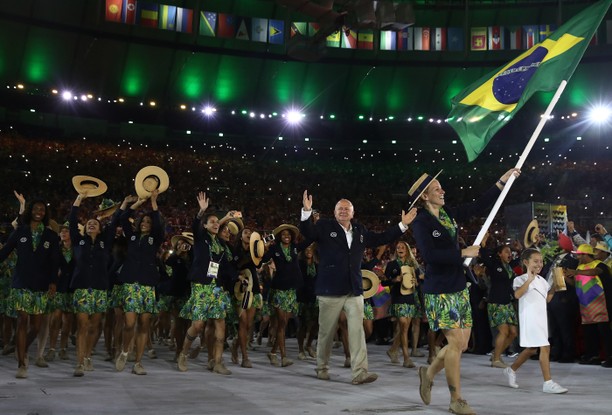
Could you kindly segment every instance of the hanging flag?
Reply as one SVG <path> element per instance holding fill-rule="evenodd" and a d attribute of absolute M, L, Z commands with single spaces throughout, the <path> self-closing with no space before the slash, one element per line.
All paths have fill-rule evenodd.
<path fill-rule="evenodd" d="M 224 13 L 218 13 L 217 19 L 217 23 L 218 29 L 217 36 L 223 38 L 234 38 L 236 33 L 236 27 L 235 16 Z"/>
<path fill-rule="evenodd" d="M 128 24 L 136 24 L 136 0 L 123 0 L 121 12 L 121 22 Z"/>
<path fill-rule="evenodd" d="M 199 34 L 205 36 L 212 37 L 216 37 L 217 16 L 217 12 L 204 11 L 200 11 L 200 19 Z"/>
<path fill-rule="evenodd" d="M 439 27 L 433 29 L 432 38 L 432 50 L 441 51 L 445 51 L 447 48 L 447 29 Z"/>
<path fill-rule="evenodd" d="M 106 0 L 106 9 L 105 20 L 113 22 L 121 22 L 121 16 L 123 4 L 123 0 Z"/>
<path fill-rule="evenodd" d="M 268 19 L 258 18 L 251 18 L 251 40 L 253 41 L 266 43 L 268 40 L 267 36 L 268 34 Z"/>
<path fill-rule="evenodd" d="M 193 10 L 185 8 L 177 7 L 176 30 L 177 32 L 188 33 L 193 33 Z"/>
<path fill-rule="evenodd" d="M 487 27 L 472 27 L 471 30 L 470 47 L 471 51 L 487 51 Z"/>
<path fill-rule="evenodd" d="M 374 35 L 373 30 L 362 30 L 358 32 L 358 41 L 357 45 L 358 49 L 360 49 L 373 50 L 374 40 Z"/>
<path fill-rule="evenodd" d="M 447 27 L 448 49 L 450 51 L 464 51 L 464 43 L 465 37 L 463 28 L 459 27 Z"/>
<path fill-rule="evenodd" d="M 291 37 L 293 37 L 298 34 L 304 36 L 308 36 L 308 24 L 305 22 L 292 22 L 291 25 Z"/>
<path fill-rule="evenodd" d="M 269 27 L 268 40 L 270 44 L 280 44 L 280 45 L 284 44 L 284 21 L 280 20 L 270 19 L 269 22 Z"/>
<path fill-rule="evenodd" d="M 315 22 L 311 22 L 309 23 L 308 24 L 308 35 L 309 37 L 313 37 L 319 30 L 321 25 Z"/>
<path fill-rule="evenodd" d="M 504 28 L 500 26 L 492 26 L 488 28 L 488 50 L 501 50 L 505 49 Z"/>
<path fill-rule="evenodd" d="M 235 38 L 241 40 L 250 40 L 250 33 L 251 19 L 249 18 L 242 17 L 238 17 L 239 25 L 238 23 L 238 28 L 236 32 Z"/>
<path fill-rule="evenodd" d="M 414 50 L 414 27 L 408 27 L 398 31 L 397 46 L 397 50 Z"/>
<path fill-rule="evenodd" d="M 541 42 L 551 35 L 557 28 L 557 26 L 553 24 L 548 24 L 550 25 L 540 25 L 539 28 L 539 42 Z"/>
<path fill-rule="evenodd" d="M 344 27 L 341 31 L 342 35 L 341 47 L 347 49 L 356 49 L 357 47 L 357 32 L 354 30 L 346 28 L 348 27 Z"/>
<path fill-rule="evenodd" d="M 522 27 L 517 26 L 507 28 L 507 43 L 511 50 L 518 50 L 522 48 Z"/>
<path fill-rule="evenodd" d="M 176 17 L 177 7 L 168 5 L 160 5 L 159 16 L 159 28 L 161 29 L 174 31 L 176 26 Z"/>
<path fill-rule="evenodd" d="M 326 38 L 326 45 L 327 47 L 338 48 L 340 47 L 341 40 L 341 36 L 340 31 L 336 31 L 330 35 Z"/>
<path fill-rule="evenodd" d="M 397 36 L 396 32 L 392 31 L 380 31 L 380 50 L 396 50 L 397 44 Z"/>
<path fill-rule="evenodd" d="M 414 27 L 414 50 L 420 50 L 425 51 L 430 50 L 430 27 Z"/>
<path fill-rule="evenodd" d="M 141 26 L 156 28 L 158 27 L 159 5 L 154 3 L 137 2 L 137 8 L 139 12 L 137 13 L 137 17 Z"/>
<path fill-rule="evenodd" d="M 523 26 L 524 36 L 523 49 L 529 49 L 539 42 L 539 27 L 536 25 L 526 25 L 528 26 Z"/>
<path fill-rule="evenodd" d="M 528 50 L 512 61 L 478 80 L 452 99 L 453 108 L 447 119 L 449 125 L 457 132 L 466 150 L 469 161 L 474 160 L 482 151 L 496 132 L 503 127 L 536 91 L 549 91 L 557 89 L 562 80 L 569 80 L 582 57 L 593 35 L 611 4 L 612 0 L 603 0 L 585 9 L 564 24 L 547 39 Z"/>

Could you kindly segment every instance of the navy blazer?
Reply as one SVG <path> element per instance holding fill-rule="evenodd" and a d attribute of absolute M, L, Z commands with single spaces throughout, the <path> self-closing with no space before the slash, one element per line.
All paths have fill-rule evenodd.
<path fill-rule="evenodd" d="M 159 211 L 154 211 L 150 212 L 152 223 L 151 232 L 147 235 L 141 235 L 140 230 L 133 231 L 129 218 L 134 211 L 133 209 L 127 209 L 120 217 L 122 227 L 128 241 L 127 255 L 124 262 L 118 277 L 119 283 L 136 283 L 147 286 L 156 286 L 160 279 L 160 275 L 157 260 L 157 252 L 159 248 L 164 241 L 164 230 L 162 226 Z"/>
<path fill-rule="evenodd" d="M 397 224 L 388 228 L 385 232 L 381 233 L 368 231 L 364 226 L 356 222 L 351 222 L 352 227 L 353 239 L 351 247 L 348 246 L 345 231 L 335 218 L 322 218 L 315 223 L 309 219 L 300 223 L 300 230 L 305 236 L 318 244 L 319 256 L 318 274 L 315 286 L 315 294 L 321 296 L 336 296 L 349 295 L 358 296 L 363 294 L 361 267 L 364 252 L 366 247 L 375 247 L 389 243 L 399 238 L 403 232 Z"/>
<path fill-rule="evenodd" d="M 514 298 L 514 290 L 512 286 L 513 281 L 516 276 L 509 263 L 510 273 L 508 273 L 504 267 L 500 258 L 492 251 L 481 249 L 481 254 L 480 256 L 486 268 L 487 274 L 490 277 L 491 285 L 487 298 L 489 303 L 502 304 L 509 304 Z"/>
<path fill-rule="evenodd" d="M 12 288 L 21 289 L 27 289 L 31 291 L 49 291 L 49 284 L 56 284 L 58 279 L 59 261 L 60 257 L 59 240 L 57 233 L 48 228 L 44 228 L 40 242 L 34 251 L 32 244 L 32 234 L 30 225 L 22 225 L 12 232 L 7 241 L 0 251 L 0 262 L 4 261 L 13 250 L 17 250 L 17 262 L 13 273 L 12 284 Z"/>
<path fill-rule="evenodd" d="M 69 288 L 75 266 L 75 262 L 74 253 L 71 246 L 72 256 L 70 262 L 67 262 L 63 252 L 61 241 L 60 242 L 59 270 L 59 275 L 56 289 L 58 293 L 66 293 L 71 292 L 70 288 Z"/>
<path fill-rule="evenodd" d="M 401 275 L 401 268 L 397 261 L 393 260 L 394 261 L 389 261 L 385 269 L 386 280 L 381 281 L 381 285 L 386 286 L 391 286 L 390 291 L 392 302 L 392 304 L 415 304 L 415 299 L 414 294 L 404 295 L 400 291 L 402 283 L 394 281 L 394 279 Z M 417 266 L 414 270 L 418 280 L 419 271 Z M 417 292 L 415 286 L 415 293 Z"/>
<path fill-rule="evenodd" d="M 271 246 L 262 258 L 262 262 L 267 262 L 273 258 L 276 268 L 276 272 L 271 282 L 270 288 L 278 290 L 300 289 L 303 284 L 303 280 L 298 258 L 298 253 L 302 251 L 313 242 L 309 240 L 305 240 L 298 244 L 290 243 L 289 247 L 291 260 L 288 262 L 281 248 L 282 243 L 280 241 Z"/>
<path fill-rule="evenodd" d="M 81 235 L 78 229 L 78 207 L 72 206 L 69 219 L 69 227 L 72 246 L 75 263 L 75 266 L 70 284 L 71 291 L 78 289 L 87 289 L 106 290 L 110 289 L 109 271 L 111 263 L 111 257 L 112 247 L 119 218 L 123 211 L 118 208 L 111 218 L 111 222 L 103 229 L 101 233 L 96 239 L 94 243 L 89 235 Z"/>
<path fill-rule="evenodd" d="M 220 254 L 216 254 L 211 251 L 211 237 L 208 231 L 203 227 L 201 219 L 196 216 L 192 223 L 192 230 L 194 237 L 194 243 L 192 249 L 192 264 L 188 276 L 188 280 L 198 284 L 208 285 L 214 282 L 215 285 L 226 289 L 231 286 L 231 281 L 237 278 L 237 267 L 231 265 L 233 258 L 233 254 L 227 254 L 229 250 L 224 242 L 217 237 L 219 244 L 224 248 Z M 217 277 L 214 280 L 206 275 L 211 261 L 219 263 L 219 269 Z"/>
<path fill-rule="evenodd" d="M 448 230 L 426 209 L 420 208 L 412 225 L 413 234 L 420 255 L 426 264 L 425 277 L 423 284 L 423 292 L 432 294 L 451 293 L 462 291 L 467 286 L 463 268 L 463 260 L 457 238 L 458 230 L 456 236 L 452 237 Z M 445 206 L 444 209 L 456 226 L 456 221 L 463 221 L 480 214 L 496 200 L 500 193 L 496 185 L 487 190 L 477 201 L 454 208 Z"/>

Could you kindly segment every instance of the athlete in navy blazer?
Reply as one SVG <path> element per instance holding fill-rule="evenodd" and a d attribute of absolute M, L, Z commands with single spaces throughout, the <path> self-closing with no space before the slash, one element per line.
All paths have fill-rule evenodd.
<path fill-rule="evenodd" d="M 378 375 L 368 372 L 367 353 L 363 328 L 363 306 L 361 264 L 365 248 L 383 245 L 399 238 L 406 230 L 416 215 L 416 209 L 402 213 L 401 223 L 388 228 L 383 234 L 369 231 L 362 225 L 353 221 L 354 209 L 352 203 L 344 198 L 338 201 L 334 210 L 335 219 L 320 219 L 315 223 L 310 220 L 312 212 L 312 197 L 305 191 L 303 197 L 302 221 L 300 225 L 301 233 L 318 244 L 320 259 L 315 289 L 319 302 L 319 330 L 317 346 L 317 378 L 324 380 L 329 380 L 328 363 L 331 352 L 331 347 L 341 311 L 345 312 L 347 319 L 353 384 L 361 384 L 375 381 Z"/>

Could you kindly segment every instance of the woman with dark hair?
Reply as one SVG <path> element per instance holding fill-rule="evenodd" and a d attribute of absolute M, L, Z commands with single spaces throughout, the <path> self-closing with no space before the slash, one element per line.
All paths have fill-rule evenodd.
<path fill-rule="evenodd" d="M 245 368 L 251 368 L 252 364 L 248 356 L 248 345 L 252 331 L 255 315 L 257 310 L 262 308 L 263 302 L 257 270 L 257 268 L 253 262 L 250 253 L 250 237 L 252 233 L 252 229 L 245 227 L 239 233 L 240 237 L 234 248 L 234 255 L 237 262 L 238 271 L 249 270 L 252 278 L 252 292 L 253 300 L 252 304 L 249 308 L 242 310 L 238 317 L 238 341 L 242 357 L 242 361 L 241 366 Z"/>
<path fill-rule="evenodd" d="M 59 244 L 57 234 L 47 227 L 48 223 L 48 215 L 47 206 L 42 200 L 34 200 L 25 211 L 23 217 L 23 223 L 9 237 L 6 244 L 0 250 L 0 262 L 5 260 L 14 249 L 17 253 L 17 260 L 13 276 L 11 296 L 13 308 L 17 314 L 16 344 L 18 365 L 16 378 L 27 378 L 27 365 L 26 361 L 28 348 L 31 343 L 36 337 L 41 325 L 43 313 L 46 313 L 49 296 L 54 296 L 59 265 Z"/>
<path fill-rule="evenodd" d="M 70 211 L 69 224 L 70 238 L 73 243 L 73 252 L 75 264 L 70 285 L 72 292 L 72 308 L 76 316 L 77 324 L 77 365 L 73 375 L 79 377 L 84 375 L 84 371 L 94 371 L 91 356 L 92 350 L 98 337 L 102 315 L 107 310 L 107 293 L 109 286 L 108 270 L 111 259 L 111 249 L 119 216 L 126 210 L 129 198 L 126 198 L 121 206 L 113 215 L 111 222 L 103 229 L 99 220 L 94 218 L 89 219 L 86 223 L 83 236 L 78 230 L 78 215 L 81 202 L 89 196 L 84 192 L 77 196 Z"/>
<path fill-rule="evenodd" d="M 426 264 L 425 277 L 423 284 L 425 310 L 431 331 L 441 330 L 449 343 L 437 354 L 431 365 L 419 368 L 421 398 L 426 405 L 431 402 L 431 389 L 435 375 L 444 368 L 450 394 L 450 402 L 449 411 L 457 414 L 474 414 L 473 410 L 462 397 L 460 382 L 460 371 L 461 355 L 467 348 L 472 326 L 472 316 L 463 265 L 463 258 L 473 258 L 478 256 L 480 247 L 475 245 L 460 249 L 457 221 L 464 221 L 482 212 L 493 203 L 512 174 L 518 176 L 520 170 L 510 169 L 482 197 L 472 203 L 454 208 L 445 207 L 445 192 L 437 178 L 440 173 L 433 177 L 425 173 L 415 182 L 408 192 L 412 205 L 416 204 L 419 209 L 413 224 L 413 234 L 421 257 Z"/>
<path fill-rule="evenodd" d="M 383 286 L 390 286 L 391 300 L 390 315 L 396 318 L 396 324 L 395 337 L 391 348 L 387 351 L 392 363 L 399 363 L 398 352 L 398 348 L 401 347 L 403 355 L 403 367 L 410 368 L 414 368 L 415 364 L 411 361 L 408 345 L 408 332 L 413 318 L 417 317 L 418 313 L 417 300 L 415 295 L 418 273 L 418 265 L 407 242 L 403 241 L 399 241 L 396 245 L 395 254 L 395 260 L 389 262 L 385 268 L 385 274 L 386 278 L 381 282 Z M 413 293 L 409 294 L 403 294 L 402 290 L 404 286 L 403 275 L 404 267 L 408 267 L 412 268 L 415 280 L 411 281 Z"/>
<path fill-rule="evenodd" d="M 483 252 L 481 256 L 490 279 L 491 285 L 487 299 L 487 309 L 490 328 L 497 328 L 498 333 L 495 339 L 495 346 L 491 360 L 491 367 L 502 368 L 508 367 L 501 358 L 501 354 L 514 340 L 518 334 L 518 320 L 513 303 L 514 297 L 514 291 L 512 285 L 513 281 L 516 276 L 510 264 L 512 257 L 512 253 L 509 245 L 501 245 L 496 247 L 494 252 L 487 251 Z"/>
<path fill-rule="evenodd" d="M 271 365 L 285 367 L 290 365 L 294 362 L 286 356 L 285 339 L 285 332 L 288 321 L 292 314 L 298 315 L 297 291 L 303 284 L 302 275 L 298 259 L 298 254 L 312 243 L 309 239 L 297 244 L 298 228 L 292 225 L 282 224 L 273 231 L 276 242 L 264 255 L 262 261 L 266 262 L 273 259 L 276 265 L 276 275 L 271 282 L 270 303 L 275 309 L 277 319 L 275 341 L 268 356 Z M 278 349 L 282 357 L 279 363 L 276 353 Z"/>
<path fill-rule="evenodd" d="M 318 334 L 318 307 L 315 292 L 315 284 L 317 273 L 318 260 L 316 254 L 316 244 L 312 244 L 303 251 L 298 256 L 301 271 L 303 278 L 303 285 L 297 292 L 297 299 L 299 307 L 299 328 L 297 333 L 298 347 L 298 359 L 305 360 L 306 356 L 305 349 L 310 357 L 316 358 L 316 354 L 312 347 L 312 343 Z M 306 345 L 303 343 L 306 339 Z"/>
<path fill-rule="evenodd" d="M 199 192 L 197 198 L 199 210 L 192 223 L 192 228 L 194 236 L 193 255 L 193 260 L 188 277 L 191 282 L 191 295 L 180 313 L 181 317 L 193 321 L 186 333 L 182 351 L 179 355 L 178 362 L 178 370 L 187 371 L 187 356 L 193 342 L 199 334 L 203 333 L 206 323 L 210 321 L 212 329 L 206 331 L 204 336 L 208 349 L 208 368 L 215 373 L 226 375 L 231 374 L 222 361 L 222 357 L 225 339 L 225 319 L 232 306 L 228 292 L 224 288 L 224 271 L 222 265 L 226 258 L 230 258 L 232 254 L 228 247 L 218 238 L 219 228 L 219 217 L 215 214 L 206 212 L 209 205 L 209 200 L 204 192 Z"/>
<path fill-rule="evenodd" d="M 124 313 L 124 323 L 122 345 L 122 349 L 114 364 L 117 371 L 122 371 L 127 361 L 128 351 L 131 341 L 135 338 L 136 361 L 131 373 L 138 375 L 147 375 L 141 361 L 149 335 L 151 317 L 156 311 L 155 286 L 159 283 L 160 276 L 157 264 L 157 251 L 163 242 L 165 234 L 157 204 L 158 190 L 151 191 L 150 199 L 152 211 L 144 214 L 135 224 L 135 229 L 133 230 L 129 219 L 140 206 L 147 201 L 141 198 L 120 216 L 121 225 L 128 241 L 128 248 L 126 258 L 118 278 L 121 285 L 120 292 L 120 304 Z M 134 333 L 137 324 L 137 334 Z"/>

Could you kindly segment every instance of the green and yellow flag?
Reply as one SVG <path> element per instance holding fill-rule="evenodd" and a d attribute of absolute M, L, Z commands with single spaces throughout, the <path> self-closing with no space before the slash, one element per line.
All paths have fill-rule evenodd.
<path fill-rule="evenodd" d="M 480 154 L 497 131 L 502 128 L 536 91 L 549 91 L 557 89 L 562 80 L 569 80 L 589 44 L 591 39 L 611 4 L 612 0 L 603 0 L 585 9 L 561 26 L 550 36 L 507 64 L 480 79 L 451 100 L 453 107 L 447 119 L 448 123 L 458 134 L 466 150 L 469 161 L 473 161 Z"/>

